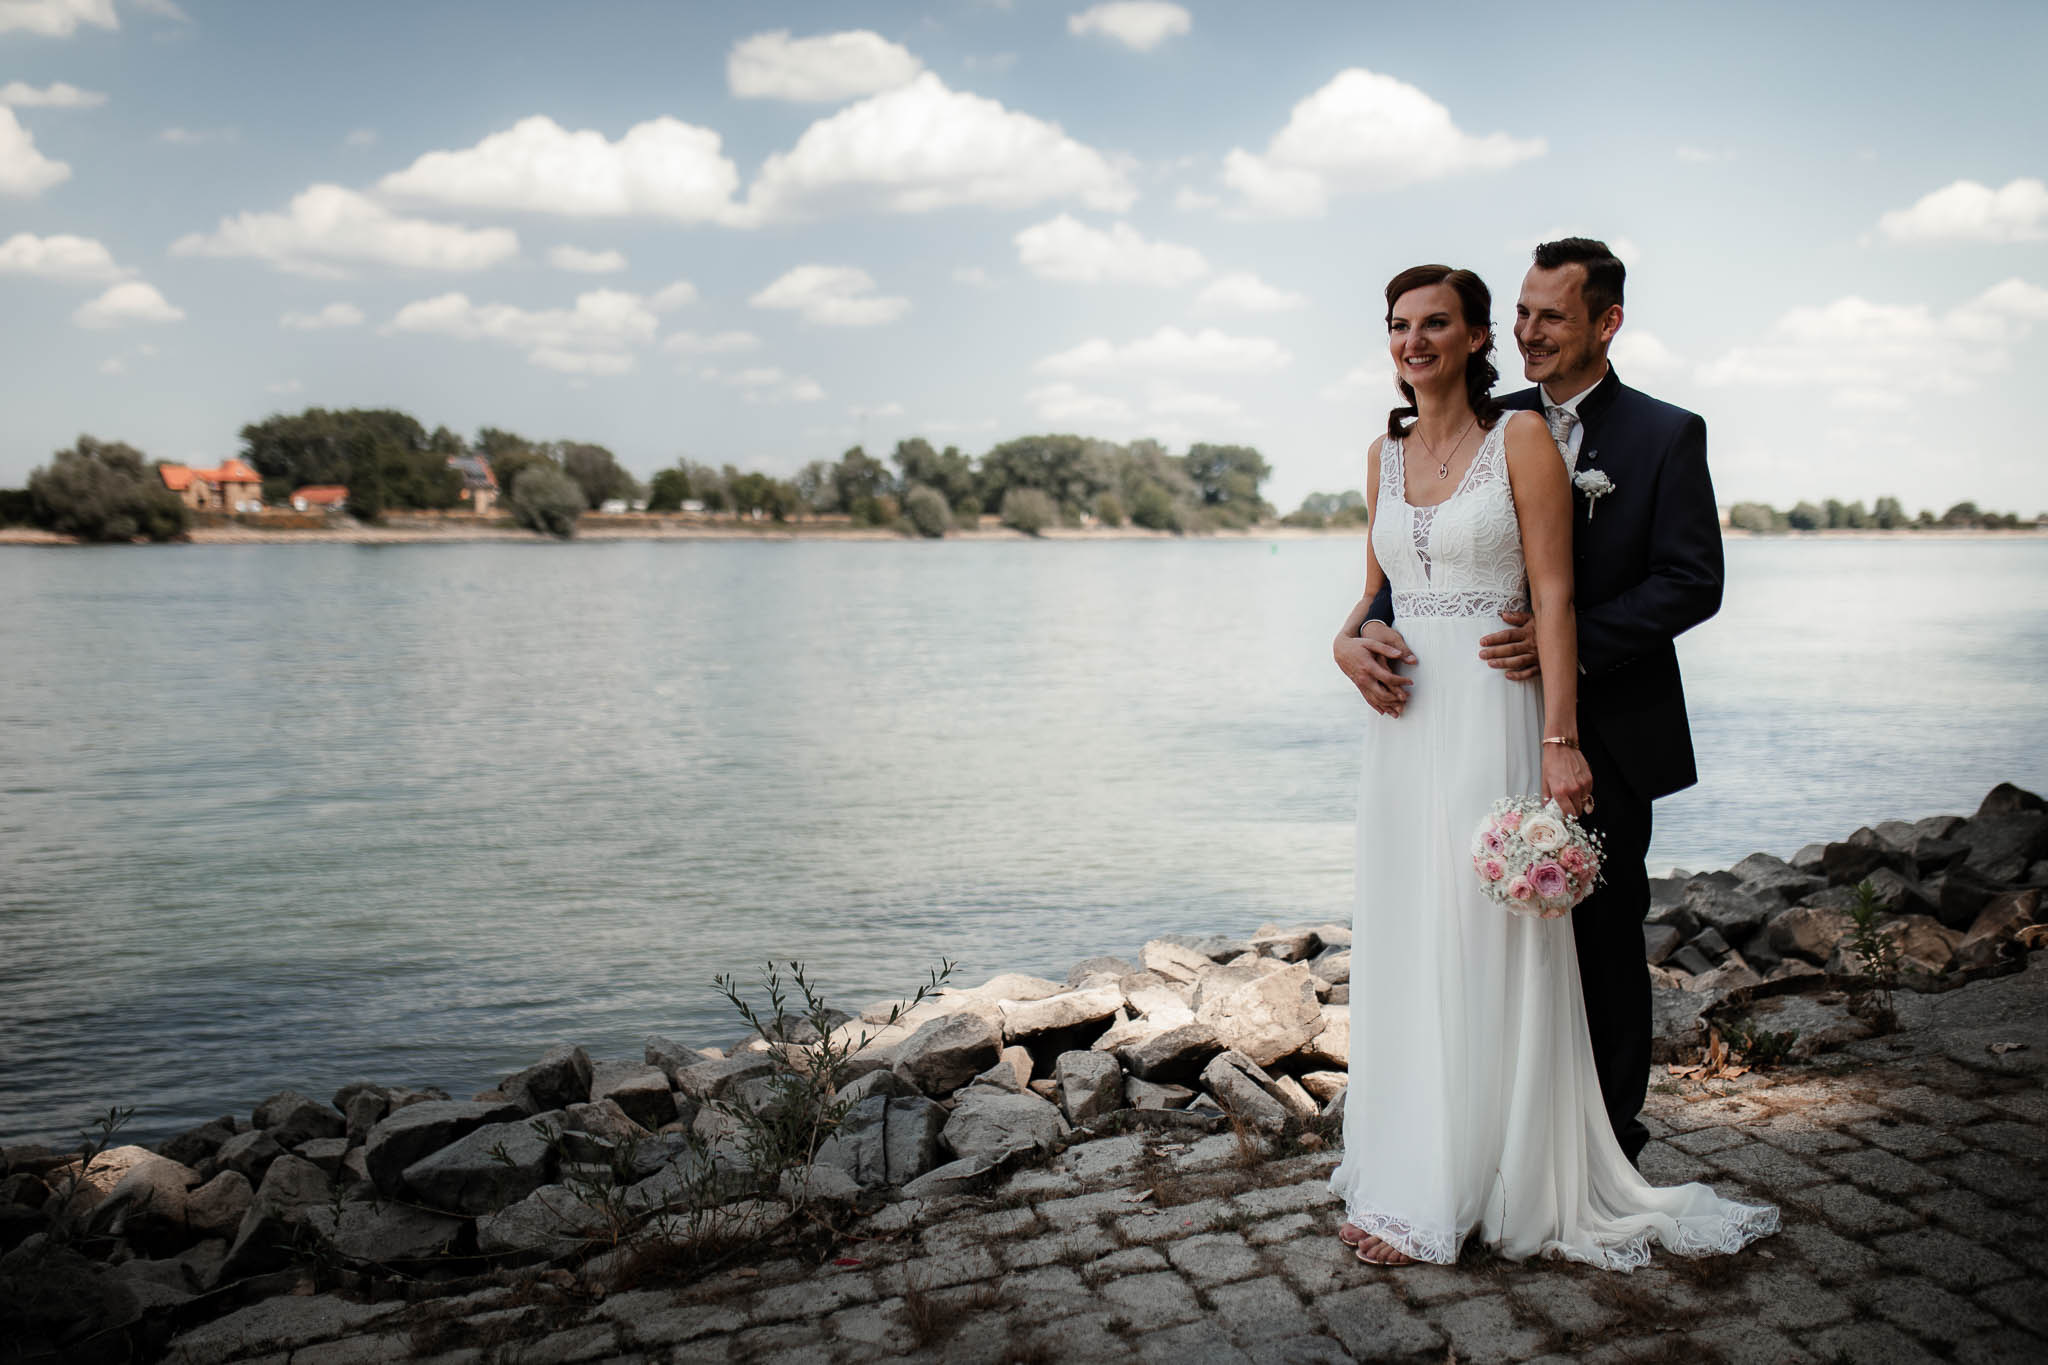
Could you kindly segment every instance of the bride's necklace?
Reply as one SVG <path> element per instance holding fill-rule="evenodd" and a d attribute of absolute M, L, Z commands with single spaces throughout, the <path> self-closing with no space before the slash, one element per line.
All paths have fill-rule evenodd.
<path fill-rule="evenodd" d="M 1476 424 L 1477 417 L 1475 412 L 1465 428 L 1460 433 L 1447 455 L 1440 460 L 1437 477 L 1440 481 L 1447 478 L 1449 461 L 1459 451 L 1465 438 Z M 1436 453 L 1420 430 L 1418 421 L 1415 431 L 1418 441 L 1423 444 L 1426 456 L 1432 459 L 1437 458 Z"/>

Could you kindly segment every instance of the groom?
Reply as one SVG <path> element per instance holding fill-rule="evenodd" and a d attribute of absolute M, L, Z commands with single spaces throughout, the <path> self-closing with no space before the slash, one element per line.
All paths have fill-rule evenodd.
<path fill-rule="evenodd" d="M 1605 883 L 1573 911 L 1577 951 L 1596 1067 L 1608 1116 L 1623 1150 L 1633 1163 L 1649 1138 L 1638 1116 L 1646 1095 L 1650 1065 L 1651 987 L 1641 927 L 1649 902 L 1645 860 L 1651 837 L 1652 802 L 1698 780 L 1673 639 L 1717 612 L 1722 597 L 1723 561 L 1717 508 L 1707 468 L 1705 424 L 1700 417 L 1623 385 L 1606 356 L 1623 320 L 1624 266 L 1600 240 L 1570 238 L 1538 245 L 1517 304 L 1514 333 L 1532 388 L 1504 397 L 1505 408 L 1541 410 L 1575 479 L 1574 571 L 1579 663 L 1579 733 L 1594 778 L 1593 809 L 1584 822 L 1605 839 Z M 1391 593 L 1383 588 L 1360 631 L 1372 654 L 1360 684 L 1370 700 L 1399 707 L 1412 683 L 1391 666 L 1415 661 L 1392 623 Z M 1517 682 L 1539 672 L 1534 634 L 1524 613 L 1508 613 L 1506 629 L 1482 639 L 1481 657 Z"/>

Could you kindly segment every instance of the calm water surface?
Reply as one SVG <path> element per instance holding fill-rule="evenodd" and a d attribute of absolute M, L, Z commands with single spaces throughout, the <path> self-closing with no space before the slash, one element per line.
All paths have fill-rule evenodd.
<path fill-rule="evenodd" d="M 1246 930 L 1265 920 L 1349 919 L 1356 737 L 1372 717 L 1328 662 L 1328 639 L 1357 591 L 1362 540 L 1280 542 L 709 543 L 0 549 L 0 1139 L 65 1136 L 113 1102 L 138 1104 L 135 1133 L 159 1135 L 292 1086 L 321 1096 L 352 1076 L 476 1091 L 563 1038 L 626 1057 L 655 1029 L 702 1045 L 740 1033 L 709 981 L 767 958 L 802 958 L 847 1006 L 905 992 L 945 953 L 970 983 L 1002 969 L 1062 976 L 1074 960 L 1175 930 Z M 1733 541 L 1723 613 L 1680 641 L 1705 780 L 1660 807 L 1653 862 L 1699 868 L 1835 836 L 1878 819 L 1968 810 L 1997 779 L 2048 787 L 2048 541 Z"/>

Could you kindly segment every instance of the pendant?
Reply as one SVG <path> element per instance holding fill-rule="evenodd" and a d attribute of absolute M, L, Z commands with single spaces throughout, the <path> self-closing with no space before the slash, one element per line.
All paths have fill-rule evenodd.
<path fill-rule="evenodd" d="M 1447 478 L 1448 468 L 1448 462 L 1446 461 L 1440 467 L 1438 477 L 1440 481 Z"/>

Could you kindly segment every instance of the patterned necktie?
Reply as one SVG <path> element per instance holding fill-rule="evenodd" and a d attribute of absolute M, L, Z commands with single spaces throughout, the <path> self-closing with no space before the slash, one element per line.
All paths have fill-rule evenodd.
<path fill-rule="evenodd" d="M 1570 435 L 1579 422 L 1576 414 L 1564 407 L 1547 405 L 1544 409 L 1547 425 L 1560 454 L 1564 459 L 1568 469 L 1574 468 L 1576 461 L 1570 447 Z"/>

